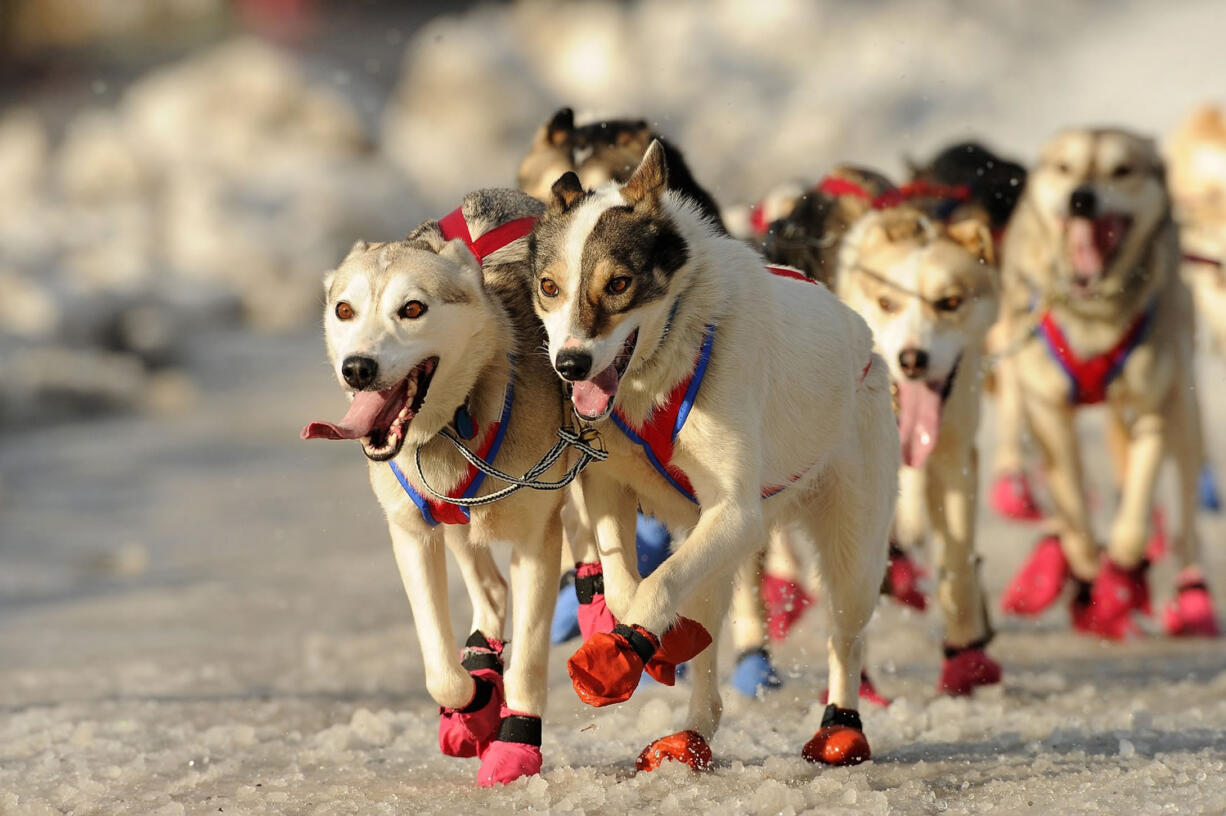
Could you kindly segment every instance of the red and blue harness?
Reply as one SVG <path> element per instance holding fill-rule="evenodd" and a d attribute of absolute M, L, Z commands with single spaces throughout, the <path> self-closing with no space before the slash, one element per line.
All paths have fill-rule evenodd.
<path fill-rule="evenodd" d="M 691 502 L 698 504 L 691 482 L 684 472 L 671 463 L 674 454 L 676 441 L 690 414 L 697 397 L 707 370 L 716 330 L 714 325 L 708 324 L 693 372 L 674 387 L 665 404 L 654 409 L 642 425 L 634 427 L 620 410 L 615 410 L 611 416 L 612 421 L 633 442 L 641 447 L 650 463 L 670 485 Z M 796 270 L 784 267 L 766 266 L 768 271 L 775 275 L 817 284 Z M 762 498 L 768 498 L 790 486 L 786 484 L 766 487 L 761 490 Z M 871 358 L 861 375 L 861 382 L 871 366 Z M 801 478 L 803 473 L 794 477 L 789 484 Z"/>
<path fill-rule="evenodd" d="M 458 208 L 439 220 L 439 226 L 445 240 L 459 239 L 467 246 L 480 264 L 489 255 L 528 234 L 536 223 L 536 218 L 530 217 L 514 220 L 498 226 L 474 240 L 461 210 Z M 399 466 L 393 461 L 388 464 L 406 493 L 418 508 L 425 523 L 432 527 L 441 524 L 468 524 L 470 520 L 469 508 L 425 496 L 411 484 Z M 512 372 L 504 396 L 502 413 L 499 420 L 486 428 L 477 455 L 486 462 L 492 462 L 496 459 L 509 423 L 514 399 L 514 372 Z M 486 475 L 470 464 L 463 478 L 446 494 L 452 498 L 474 498 Z M 466 438 L 473 438 L 481 432 L 474 419 L 470 434 L 460 433 Z"/>
<path fill-rule="evenodd" d="M 1140 313 L 1114 346 L 1099 354 L 1084 358 L 1077 355 L 1072 349 L 1065 335 L 1049 311 L 1043 312 L 1035 331 L 1044 341 L 1049 353 L 1062 368 L 1070 380 L 1069 402 L 1074 405 L 1091 405 L 1105 401 L 1108 386 L 1119 374 L 1131 354 L 1147 335 L 1152 323 L 1155 310 L 1152 304 Z"/>

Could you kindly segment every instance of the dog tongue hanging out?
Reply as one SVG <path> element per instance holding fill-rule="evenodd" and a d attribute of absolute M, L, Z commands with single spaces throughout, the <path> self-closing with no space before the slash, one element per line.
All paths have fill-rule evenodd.
<path fill-rule="evenodd" d="M 933 389 L 928 383 L 906 380 L 896 384 L 900 437 L 903 465 L 914 468 L 922 467 L 936 445 L 941 418 L 943 395 L 940 391 Z"/>

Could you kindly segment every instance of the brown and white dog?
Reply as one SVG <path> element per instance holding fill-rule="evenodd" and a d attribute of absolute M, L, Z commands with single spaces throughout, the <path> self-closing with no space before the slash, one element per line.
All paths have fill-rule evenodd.
<path fill-rule="evenodd" d="M 417 456 L 429 485 L 451 498 L 484 496 L 496 489 L 440 435 L 445 428 L 503 471 L 525 473 L 553 443 L 562 419 L 562 391 L 540 348 L 544 340 L 526 291 L 527 235 L 544 207 L 516 190 L 484 190 L 466 196 L 460 208 L 445 218 L 420 224 L 403 242 L 358 243 L 325 282 L 324 330 L 328 355 L 338 380 L 352 400 L 340 422 L 314 422 L 304 429 L 303 438 L 359 440 L 368 461 L 371 486 L 385 514 L 422 651 L 428 692 L 442 707 L 439 736 L 442 751 L 453 756 L 480 756 L 479 784 L 503 783 L 541 771 L 541 716 L 545 706 L 549 618 L 555 598 L 561 542 L 560 493 L 525 490 L 497 502 L 466 509 L 431 495 L 418 472 Z M 474 608 L 473 629 L 461 656 L 456 648 L 449 610 L 444 546 L 456 556 Z M 506 614 L 506 585 L 489 552 L 494 543 L 510 543 L 514 652 L 503 682 L 502 640 Z M 544 477 L 557 479 L 563 466 L 557 463 Z"/>
<path fill-rule="evenodd" d="M 640 767 L 653 767 L 666 757 L 702 766 L 721 713 L 713 644 L 726 611 L 734 569 L 765 545 L 769 527 L 797 524 L 817 544 L 830 604 L 830 704 L 820 729 L 802 752 L 812 761 L 841 764 L 862 761 L 870 754 L 856 710 L 865 627 L 873 611 L 884 569 L 900 457 L 885 365 L 872 351 L 872 335 L 862 319 L 825 289 L 792 272 L 772 275 L 754 251 L 718 230 L 689 199 L 669 190 L 664 148 L 654 142 L 628 181 L 587 192 L 571 172 L 554 183 L 550 207 L 531 238 L 534 296 L 554 368 L 570 384 L 575 412 L 601 431 L 610 459 L 584 473 L 583 489 L 602 564 L 608 604 L 621 623 L 614 631 L 590 637 L 568 662 L 575 690 L 589 704 L 604 705 L 629 699 L 644 669 L 669 683 L 676 663 L 694 658 L 694 688 L 685 731 L 656 741 L 640 758 Z M 636 505 L 689 535 L 653 574 L 640 581 L 635 568 L 634 523 Z"/>
<path fill-rule="evenodd" d="M 905 551 L 921 546 L 931 530 L 938 560 L 938 598 L 945 624 L 945 660 L 938 689 L 957 696 L 1000 680 L 1001 667 L 984 652 L 992 634 L 975 548 L 978 484 L 977 432 L 979 423 L 982 352 L 985 336 L 998 315 L 999 299 L 993 240 L 987 226 L 975 219 L 946 226 L 909 205 L 870 211 L 855 223 L 841 241 L 837 281 L 838 295 L 865 318 L 874 334 L 876 350 L 887 363 L 894 388 L 902 450 L 901 491 L 895 525 L 895 540 Z"/>
<path fill-rule="evenodd" d="M 1194 314 L 1191 294 L 1179 274 L 1179 247 L 1160 158 L 1150 140 L 1116 128 L 1063 131 L 1045 145 L 1006 233 L 1002 268 L 1007 332 L 1021 344 L 1015 355 L 1017 379 L 1030 429 L 1039 444 L 1059 526 L 1059 538 L 1045 538 L 1006 592 L 1003 603 L 1008 611 L 1031 615 L 1054 603 L 1069 576 L 1079 585 L 1071 607 L 1075 628 L 1104 637 L 1121 638 L 1136 632 L 1133 612 L 1149 612 L 1146 549 L 1159 467 L 1168 451 L 1177 465 L 1180 526 L 1174 549 L 1183 569 L 1175 598 L 1166 609 L 1165 624 L 1172 634 L 1209 634 L 1218 628 L 1199 564 L 1201 555 L 1195 515 L 1202 440 L 1193 366 Z M 1122 495 L 1104 552 L 1099 549 L 1089 518 L 1075 414 L 1080 406 L 1104 402 L 1121 434 Z"/>

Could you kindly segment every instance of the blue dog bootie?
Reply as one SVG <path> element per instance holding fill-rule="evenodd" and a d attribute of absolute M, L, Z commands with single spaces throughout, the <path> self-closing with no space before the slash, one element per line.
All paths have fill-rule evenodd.
<path fill-rule="evenodd" d="M 1215 473 L 1211 465 L 1207 463 L 1202 466 L 1198 485 L 1199 503 L 1202 509 L 1214 513 L 1221 512 L 1221 501 Z"/>
<path fill-rule="evenodd" d="M 732 686 L 746 697 L 756 698 L 760 692 L 771 691 L 782 687 L 783 683 L 773 667 L 768 652 L 764 649 L 753 649 L 742 654 L 737 661 L 732 678 Z"/>

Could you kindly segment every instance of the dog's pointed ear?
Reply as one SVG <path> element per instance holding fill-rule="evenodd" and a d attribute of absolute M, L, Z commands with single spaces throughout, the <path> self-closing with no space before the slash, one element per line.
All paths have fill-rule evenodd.
<path fill-rule="evenodd" d="M 584 193 L 583 187 L 576 173 L 572 171 L 568 171 L 556 180 L 551 188 L 551 199 L 548 210 L 552 214 L 560 214 L 570 208 Z"/>
<path fill-rule="evenodd" d="M 326 297 L 328 293 L 329 293 L 336 278 L 337 270 L 334 269 L 327 271 L 323 279 L 323 289 Z"/>
<path fill-rule="evenodd" d="M 654 206 L 667 187 L 668 171 L 663 145 L 659 139 L 654 139 L 649 146 L 642 160 L 621 190 L 624 201 L 633 206 Z"/>
<path fill-rule="evenodd" d="M 946 230 L 948 236 L 955 242 L 967 249 L 972 255 L 988 265 L 995 265 L 995 245 L 990 230 L 983 222 L 975 218 L 967 218 L 949 225 Z"/>
<path fill-rule="evenodd" d="M 544 135 L 549 144 L 555 147 L 562 147 L 570 138 L 574 130 L 574 113 L 572 108 L 564 107 L 556 111 L 544 128 Z"/>

